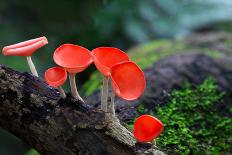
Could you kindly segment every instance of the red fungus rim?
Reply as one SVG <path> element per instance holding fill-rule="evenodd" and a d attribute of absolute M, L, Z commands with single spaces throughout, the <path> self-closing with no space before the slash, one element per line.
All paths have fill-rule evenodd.
<path fill-rule="evenodd" d="M 146 82 L 145 77 L 143 72 L 135 63 L 130 61 L 126 61 L 115 65 L 111 67 L 111 71 L 112 87 L 115 93 L 120 97 L 124 99 L 129 101 L 134 100 L 138 98 L 142 95 L 145 90 L 146 86 Z M 128 71 L 127 75 L 125 75 L 121 73 L 123 68 L 126 68 L 127 73 Z M 126 90 L 127 92 L 123 92 L 125 88 L 126 87 L 132 88 L 130 90 Z M 134 96 L 132 95 L 128 95 L 131 91 L 135 91 L 132 93 L 136 94 Z M 141 84 L 142 85 L 136 85 L 139 81 Z M 125 82 L 121 83 L 122 79 Z M 127 68 L 131 66 L 134 68 Z M 131 73 L 138 73 L 137 75 Z M 137 81 L 133 81 L 133 77 L 135 80 Z M 124 94 L 126 93 L 126 95 Z"/>
<path fill-rule="evenodd" d="M 67 74 L 66 70 L 60 67 L 51 67 L 53 68 L 48 68 L 50 69 L 46 70 L 45 75 L 45 81 L 50 85 L 54 87 L 58 87 L 63 85 L 67 79 Z"/>
<path fill-rule="evenodd" d="M 48 42 L 47 38 L 43 36 L 44 37 L 41 37 L 25 41 L 11 45 L 4 47 L 2 51 L 3 53 L 3 55 L 8 56 L 12 55 L 13 56 L 30 56 L 40 48 L 47 44 L 48 44 Z"/>
<path fill-rule="evenodd" d="M 137 141 L 142 142 L 149 142 L 153 141 L 156 137 L 158 137 L 163 130 L 163 125 L 161 121 L 155 117 L 150 115 L 142 115 L 136 119 L 134 125 L 134 129 L 133 134 Z"/>
<path fill-rule="evenodd" d="M 99 71 L 105 76 L 110 76 L 110 68 L 114 65 L 125 61 L 129 61 L 129 58 L 127 54 L 123 51 L 117 48 L 113 47 L 99 47 L 92 50 L 91 54 L 93 58 L 94 63 Z"/>
<path fill-rule="evenodd" d="M 73 70 L 77 70 L 77 72 L 84 70 L 86 68 L 93 62 L 92 57 L 89 50 L 81 46 L 76 45 L 72 44 L 63 44 L 55 50 L 53 57 L 54 60 L 56 64 L 63 67 L 67 69 Z"/>

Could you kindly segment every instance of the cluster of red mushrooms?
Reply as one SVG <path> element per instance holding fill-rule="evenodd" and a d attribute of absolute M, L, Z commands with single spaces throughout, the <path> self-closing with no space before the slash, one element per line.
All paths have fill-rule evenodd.
<path fill-rule="evenodd" d="M 74 98 L 78 99 L 84 103 L 84 100 L 80 96 L 77 90 L 75 80 L 75 75 L 80 72 L 84 71 L 90 64 L 94 63 L 96 67 L 103 75 L 103 84 L 101 100 L 101 111 L 112 113 L 115 117 L 115 108 L 114 104 L 115 96 L 116 95 L 121 98 L 129 101 L 134 100 L 141 96 L 145 90 L 146 84 L 144 73 L 142 71 L 135 63 L 131 61 L 126 53 L 121 50 L 117 48 L 109 47 L 99 47 L 90 51 L 84 47 L 72 44 L 63 44 L 55 50 L 53 57 L 54 62 L 59 66 L 50 68 L 46 71 L 44 76 L 45 80 L 49 85 L 58 89 L 62 98 L 66 98 L 66 94 L 62 88 L 62 85 L 66 82 L 68 74 L 69 76 L 71 92 Z M 8 46 L 4 47 L 2 51 L 4 56 L 26 56 L 28 64 L 33 75 L 38 77 L 38 74 L 34 65 L 31 58 L 32 54 L 42 47 L 49 43 L 46 37 L 38 37 L 40 38 L 33 39 Z M 137 141 L 142 142 L 151 142 L 161 133 L 163 129 L 163 125 L 161 121 L 154 117 L 149 115 L 143 115 L 136 119 L 134 126 L 134 131 L 133 133 Z M 112 102 L 108 103 L 109 91 L 109 82 L 111 82 L 112 91 L 111 96 L 111 101 Z"/>

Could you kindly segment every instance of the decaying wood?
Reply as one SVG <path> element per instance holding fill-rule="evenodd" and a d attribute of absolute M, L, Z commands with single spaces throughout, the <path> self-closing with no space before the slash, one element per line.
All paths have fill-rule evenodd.
<path fill-rule="evenodd" d="M 60 155 L 83 154 L 115 155 L 140 154 L 165 154 L 150 144 L 137 144 L 131 133 L 125 127 L 121 125 L 118 119 L 109 114 L 104 113 L 98 109 L 95 109 L 88 105 L 77 101 L 69 95 L 65 100 L 61 98 L 57 90 L 50 87 L 41 79 L 34 77 L 27 73 L 21 73 L 1 65 L 0 68 L 0 127 L 1 127 L 12 133 L 36 149 L 42 154 L 56 154 Z"/>

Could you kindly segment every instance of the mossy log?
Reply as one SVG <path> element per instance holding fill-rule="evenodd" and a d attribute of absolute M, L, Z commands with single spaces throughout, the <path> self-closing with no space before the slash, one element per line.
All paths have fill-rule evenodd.
<path fill-rule="evenodd" d="M 143 154 L 160 155 L 165 153 L 159 151 L 153 144 L 137 144 L 131 132 L 121 125 L 119 120 L 115 117 L 108 113 L 104 113 L 98 109 L 92 107 L 76 100 L 70 95 L 65 99 L 60 98 L 58 91 L 48 86 L 43 80 L 26 73 L 22 73 L 1 65 L 0 70 L 0 126 L 18 137 L 42 154 L 49 155 L 53 154 L 64 155 L 79 154 L 118 155 Z"/>

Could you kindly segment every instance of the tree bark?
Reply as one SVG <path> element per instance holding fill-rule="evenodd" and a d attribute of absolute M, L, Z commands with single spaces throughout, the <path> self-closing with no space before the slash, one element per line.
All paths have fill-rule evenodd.
<path fill-rule="evenodd" d="M 88 105 L 76 100 L 69 94 L 66 99 L 62 99 L 59 94 L 58 91 L 50 87 L 41 79 L 33 76 L 27 73 L 21 73 L 0 64 L 0 126 L 18 137 L 37 150 L 42 154 L 56 154 L 60 155 L 83 154 L 115 155 L 140 154 L 164 154 L 151 144 L 140 144 L 135 141 L 131 132 L 121 125 L 119 120 L 115 117 L 108 113 L 105 113 Z"/>

